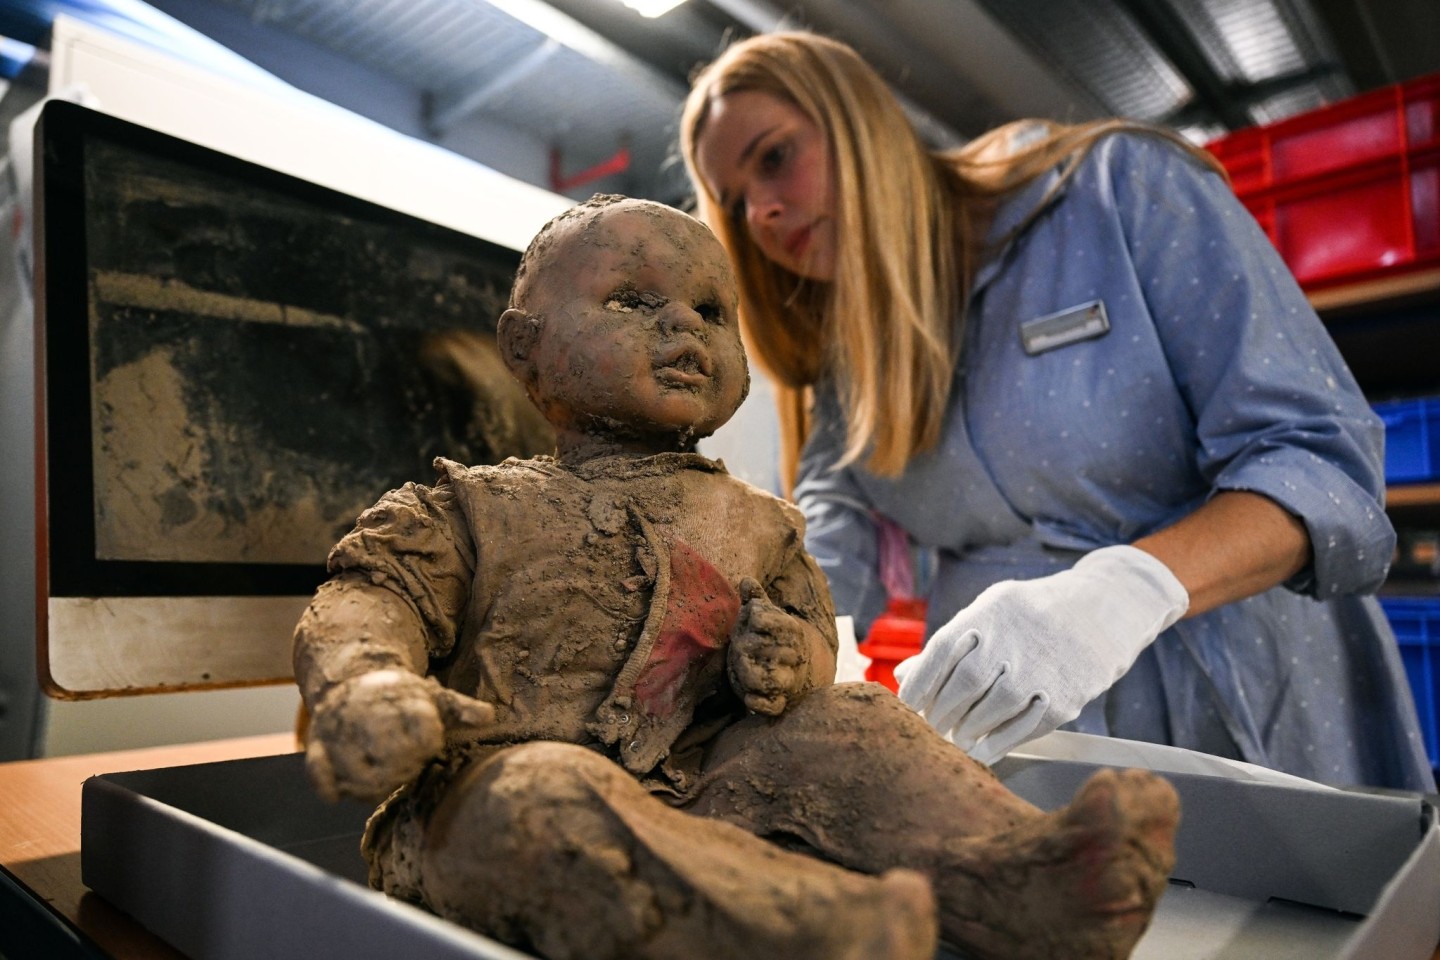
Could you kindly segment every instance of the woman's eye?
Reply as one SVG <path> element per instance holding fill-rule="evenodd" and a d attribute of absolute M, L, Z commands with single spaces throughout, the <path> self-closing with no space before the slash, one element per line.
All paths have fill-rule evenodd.
<path fill-rule="evenodd" d="M 761 153 L 759 164 L 761 170 L 766 173 L 774 173 L 782 167 L 787 155 L 787 150 L 784 144 L 775 144 L 768 147 Z"/>

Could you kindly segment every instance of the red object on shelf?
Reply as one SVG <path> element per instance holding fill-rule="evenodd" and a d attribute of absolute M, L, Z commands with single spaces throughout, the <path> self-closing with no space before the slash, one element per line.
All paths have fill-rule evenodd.
<path fill-rule="evenodd" d="M 886 609 L 872 624 L 863 643 L 858 644 L 858 651 L 871 661 L 865 672 L 865 678 L 870 681 L 881 683 L 894 692 L 899 688 L 894 674 L 894 668 L 902 661 L 919 652 L 923 644 L 925 629 L 926 600 L 911 598 L 891 598 Z"/>
<path fill-rule="evenodd" d="M 1269 125 L 1239 130 L 1206 145 L 1228 171 L 1237 196 L 1257 219 L 1303 287 L 1310 290 L 1389 276 L 1440 265 L 1440 73 L 1380 89 Z"/>

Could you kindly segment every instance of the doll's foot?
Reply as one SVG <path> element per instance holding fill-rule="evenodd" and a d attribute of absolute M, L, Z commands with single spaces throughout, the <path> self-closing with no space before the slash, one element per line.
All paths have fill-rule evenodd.
<path fill-rule="evenodd" d="M 1108 960 L 1127 957 L 1148 925 L 1174 862 L 1174 834 L 1179 818 L 1178 798 L 1169 783 L 1148 772 L 1101 770 L 1082 786 L 1069 806 L 1004 834 L 962 843 L 954 868 L 940 871 L 939 883 L 953 885 L 942 893 L 942 936 L 978 956 L 1024 960 L 1061 956 L 1078 960 Z"/>

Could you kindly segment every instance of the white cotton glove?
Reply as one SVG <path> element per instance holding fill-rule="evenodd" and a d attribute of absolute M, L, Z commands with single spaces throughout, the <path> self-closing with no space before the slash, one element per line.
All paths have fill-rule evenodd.
<path fill-rule="evenodd" d="M 1019 745 L 1076 718 L 1084 706 L 1124 675 L 1144 648 L 1185 613 L 1189 605 L 1189 594 L 1164 563 L 1136 547 L 1120 545 L 1100 549 L 1083 556 L 1072 569 L 1038 579 L 995 583 L 933 635 L 921 653 L 902 662 L 895 670 L 901 698 L 940 732 L 981 762 L 992 763 Z"/>

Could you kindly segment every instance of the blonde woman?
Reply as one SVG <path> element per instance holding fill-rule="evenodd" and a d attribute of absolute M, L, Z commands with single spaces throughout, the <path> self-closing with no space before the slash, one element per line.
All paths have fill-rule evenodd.
<path fill-rule="evenodd" d="M 784 472 L 808 521 L 807 545 L 829 576 L 838 611 L 867 626 L 886 602 L 876 565 L 879 517 L 938 552 L 925 651 L 902 666 L 900 696 L 955 742 L 986 762 L 1056 727 L 1171 744 L 1269 766 L 1325 782 L 1435 789 L 1395 641 L 1372 593 L 1386 575 L 1395 535 L 1383 509 L 1382 428 L 1290 273 L 1206 156 L 1166 133 L 1125 123 L 1011 125 L 951 153 L 927 151 L 881 78 L 848 47 L 811 33 L 766 34 L 736 44 L 696 77 L 681 120 L 681 145 L 702 214 L 724 242 L 742 282 L 742 319 L 753 354 L 779 386 Z"/>

